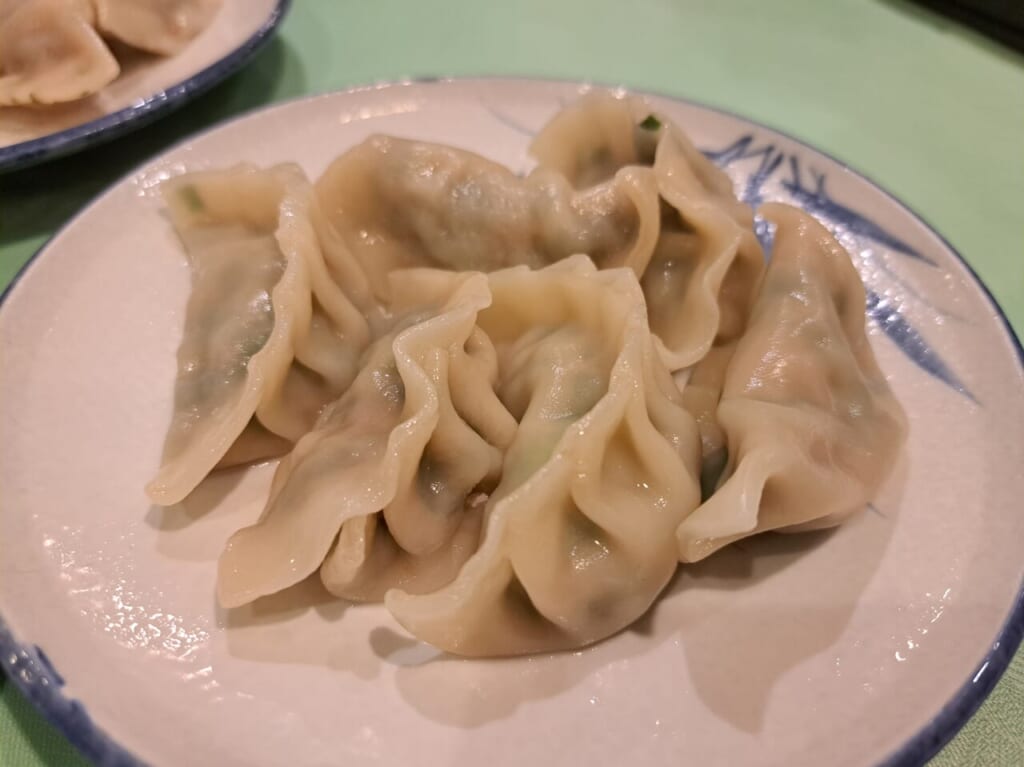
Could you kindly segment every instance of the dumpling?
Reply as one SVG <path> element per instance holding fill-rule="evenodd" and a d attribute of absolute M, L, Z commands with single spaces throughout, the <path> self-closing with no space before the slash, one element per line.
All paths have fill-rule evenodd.
<path fill-rule="evenodd" d="M 776 227 L 772 257 L 746 333 L 739 340 L 725 370 L 721 399 L 715 414 L 727 441 L 728 464 L 711 498 L 680 524 L 677 533 L 681 561 L 700 560 L 728 543 L 767 530 L 805 530 L 837 524 L 871 499 L 890 472 L 905 436 L 905 418 L 876 362 L 865 331 L 865 290 L 847 253 L 818 222 L 798 209 L 771 203 L 760 208 L 761 215 Z"/>
<path fill-rule="evenodd" d="M 652 327 L 671 370 L 686 368 L 704 357 L 714 343 L 726 344 L 742 332 L 765 261 L 754 232 L 752 211 L 734 197 L 730 179 L 703 156 L 676 127 L 651 114 L 643 101 L 598 93 L 561 112 L 538 136 L 531 148 L 540 165 L 524 179 L 504 167 L 469 152 L 426 143 L 374 136 L 333 162 L 317 185 L 327 220 L 369 276 L 375 294 L 386 301 L 388 270 L 418 266 L 491 271 L 513 265 L 541 266 L 577 254 L 586 254 L 601 268 L 629 267 L 640 277 Z"/>
<path fill-rule="evenodd" d="M 618 265 L 649 257 L 658 229 L 657 196 L 651 171 L 627 169 L 605 185 L 582 191 L 573 190 L 562 174 L 541 170 L 522 180 L 503 166 L 469 152 L 427 143 L 375 136 L 336 159 L 316 185 L 329 223 L 369 274 L 376 296 L 387 299 L 387 272 L 397 268 L 427 266 L 459 270 L 491 271 L 518 264 L 536 268 L 574 254 L 585 253 L 601 264 Z"/>
<path fill-rule="evenodd" d="M 501 481 L 487 503 L 481 545 L 450 584 L 428 594 L 416 595 L 396 589 L 387 593 L 384 603 L 402 625 L 420 639 L 452 653 L 469 656 L 511 655 L 579 647 L 611 635 L 644 614 L 676 569 L 678 558 L 673 532 L 699 501 L 697 478 L 700 446 L 695 422 L 681 405 L 679 393 L 659 358 L 647 325 L 643 298 L 634 274 L 624 269 L 599 271 L 582 255 L 534 273 L 522 267 L 491 274 L 493 303 L 479 315 L 479 325 L 499 351 L 499 396 L 520 423 L 504 460 Z"/>
<path fill-rule="evenodd" d="M 620 98 L 598 90 L 558 113 L 536 138 L 529 149 L 541 167 L 562 173 L 578 189 L 621 174 L 623 166 L 639 164 L 652 167 L 661 201 L 659 236 L 651 243 L 652 251 L 628 264 L 607 264 L 596 258 L 600 266 L 629 265 L 640 278 L 647 303 L 651 327 L 663 346 L 663 357 L 674 371 L 701 361 L 715 343 L 726 345 L 742 333 L 764 268 L 764 256 L 753 230 L 753 216 L 750 208 L 736 199 L 730 179 L 701 153 L 678 127 L 655 113 L 639 98 Z"/>
<path fill-rule="evenodd" d="M 0 106 L 48 104 L 78 100 L 94 94 L 116 78 L 120 71 L 119 65 L 93 27 L 94 13 L 89 0 L 7 0 L 0 4 Z"/>
<path fill-rule="evenodd" d="M 244 165 L 225 171 L 190 173 L 165 183 L 164 194 L 171 219 L 186 249 L 192 270 L 193 287 L 186 311 L 184 335 L 179 351 L 174 416 L 167 436 L 162 468 L 146 489 L 153 501 L 165 505 L 180 501 L 215 467 L 280 454 L 312 427 L 323 406 L 337 397 L 355 377 L 359 356 L 371 337 L 366 320 L 329 276 L 311 219 L 316 204 L 311 186 L 297 166 L 282 165 L 265 171 Z"/>
<path fill-rule="evenodd" d="M 289 586 L 323 566 L 322 580 L 333 593 L 362 599 L 373 598 L 397 582 L 433 588 L 440 578 L 450 577 L 475 548 L 475 490 L 496 485 L 500 472 L 502 454 L 517 426 L 494 392 L 497 360 L 488 339 L 476 329 L 477 313 L 491 302 L 487 279 L 482 274 L 416 270 L 392 275 L 394 328 L 371 347 L 352 386 L 327 409 L 314 430 L 299 441 L 277 470 L 265 514 L 256 525 L 238 531 L 229 541 L 219 564 L 218 593 L 221 604 L 230 608 Z M 458 544 L 446 553 L 440 550 L 454 541 Z"/>
<path fill-rule="evenodd" d="M 178 52 L 210 24 L 220 8 L 221 0 L 91 0 L 95 3 L 98 28 L 106 35 L 117 39 L 135 48 L 156 54 L 170 55 Z"/>

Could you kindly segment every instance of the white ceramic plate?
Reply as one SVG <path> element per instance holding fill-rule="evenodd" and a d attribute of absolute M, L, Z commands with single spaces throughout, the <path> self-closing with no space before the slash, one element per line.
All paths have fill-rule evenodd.
<path fill-rule="evenodd" d="M 650 615 L 629 630 L 584 652 L 512 660 L 474 661 L 448 658 L 409 639 L 379 606 L 346 606 L 309 582 L 229 614 L 214 606 L 215 561 L 229 532 L 257 518 L 268 468 L 218 477 L 177 508 L 150 508 L 141 489 L 157 465 L 171 410 L 175 357 L 189 285 L 188 267 L 153 190 L 160 180 L 189 168 L 297 160 L 314 177 L 340 152 L 373 132 L 449 142 L 525 169 L 528 136 L 583 88 L 573 83 L 469 80 L 374 87 L 291 102 L 239 119 L 181 144 L 115 185 L 50 241 L 5 298 L 0 317 L 0 488 L 0 596 L 2 661 L 12 679 L 89 755 L 113 763 L 248 765 L 388 764 L 511 765 L 550 763 L 752 765 L 919 763 L 951 736 L 989 691 L 1020 641 L 1024 478 L 1024 405 L 1020 351 L 995 304 L 948 244 L 894 199 L 843 165 L 783 135 L 728 114 L 665 98 L 651 98 L 732 174 L 745 198 L 791 200 L 822 218 L 850 249 L 868 287 L 872 342 L 911 420 L 907 454 L 874 506 L 834 532 L 749 540 L 681 573 Z"/>
<path fill-rule="evenodd" d="M 130 52 L 119 58 L 123 70 L 115 81 L 93 96 L 79 101 L 45 107 L 0 107 L 0 172 L 16 169 L 61 156 L 103 142 L 156 119 L 204 92 L 241 68 L 260 50 L 283 19 L 291 0 L 225 0 L 212 24 L 175 56 L 163 57 Z"/>

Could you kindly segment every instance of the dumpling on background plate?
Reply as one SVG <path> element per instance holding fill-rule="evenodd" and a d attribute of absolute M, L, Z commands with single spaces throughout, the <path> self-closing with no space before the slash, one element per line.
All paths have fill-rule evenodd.
<path fill-rule="evenodd" d="M 95 5 L 98 29 L 105 35 L 147 52 L 163 55 L 172 55 L 179 51 L 210 24 L 220 7 L 222 0 L 91 0 Z"/>
<path fill-rule="evenodd" d="M 95 11 L 90 0 L 0 0 L 0 107 L 6 106 L 59 103 L 84 98 L 97 92 L 115 79 L 120 71 L 120 66 L 94 27 Z"/>
<path fill-rule="evenodd" d="M 80 100 L 97 93 L 117 78 L 122 68 L 104 40 L 117 40 L 139 50 L 162 55 L 176 54 L 210 24 L 221 6 L 222 0 L 0 0 L 0 106 L 45 105 Z"/>

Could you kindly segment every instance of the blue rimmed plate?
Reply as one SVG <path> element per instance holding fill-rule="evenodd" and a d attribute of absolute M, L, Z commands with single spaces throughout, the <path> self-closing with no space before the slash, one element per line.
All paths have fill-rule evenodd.
<path fill-rule="evenodd" d="M 176 508 L 150 508 L 141 490 L 158 461 L 170 414 L 176 350 L 189 288 L 189 271 L 153 191 L 160 180 L 189 168 L 296 160 L 315 177 L 335 155 L 370 134 L 381 132 L 466 146 L 521 171 L 531 134 L 587 85 L 517 80 L 468 80 L 373 87 L 306 99 L 265 109 L 192 138 L 137 170 L 93 203 L 42 249 L 0 306 L 0 485 L 5 489 L 0 514 L 0 659 L 10 676 L 66 735 L 99 762 L 234 765 L 400 764 L 507 765 L 576 761 L 594 764 L 920 764 L 955 732 L 992 687 L 1020 642 L 1024 476 L 1024 374 L 1019 346 L 989 294 L 947 242 L 891 196 L 837 161 L 764 126 L 695 104 L 653 96 L 653 104 L 684 126 L 707 153 L 729 171 L 744 199 L 791 201 L 824 220 L 850 250 L 867 286 L 870 340 L 911 421 L 908 446 L 894 477 L 872 507 L 834 532 L 757 538 L 683 570 L 641 624 L 587 651 L 526 659 L 475 661 L 448 659 L 406 637 L 381 607 L 344 605 L 309 582 L 230 614 L 215 607 L 215 561 L 228 534 L 257 517 L 273 466 L 218 476 Z"/>
<path fill-rule="evenodd" d="M 0 173 L 56 158 L 106 141 L 156 119 L 204 92 L 240 69 L 259 51 L 282 21 L 292 0 L 225 0 L 212 24 L 178 54 L 168 57 L 133 54 L 121 62 L 123 70 L 116 80 L 94 96 L 80 101 L 44 107 L 0 107 Z"/>

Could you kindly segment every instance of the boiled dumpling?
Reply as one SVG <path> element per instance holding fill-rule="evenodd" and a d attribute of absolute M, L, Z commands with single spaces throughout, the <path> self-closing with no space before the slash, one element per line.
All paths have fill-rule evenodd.
<path fill-rule="evenodd" d="M 768 204 L 760 212 L 774 228 L 774 253 L 766 268 L 750 208 L 736 199 L 729 179 L 677 128 L 642 101 L 597 91 L 559 113 L 532 142 L 537 167 L 524 177 L 468 151 L 401 139 L 373 136 L 335 160 L 314 187 L 295 166 L 189 174 L 165 186 L 170 216 L 189 254 L 193 277 L 165 464 L 149 491 L 161 503 L 180 499 L 213 468 L 281 454 L 263 514 L 230 538 L 219 561 L 217 593 L 223 607 L 237 607 L 316 575 L 333 595 L 355 601 L 380 601 L 413 636 L 456 655 L 500 656 L 578 648 L 612 635 L 646 612 L 682 562 L 696 561 L 734 540 L 768 530 L 797 531 L 835 524 L 873 497 L 890 470 L 905 435 L 905 418 L 876 364 L 864 330 L 865 291 L 848 256 L 823 227 L 798 209 Z"/>
<path fill-rule="evenodd" d="M 491 301 L 486 278 L 482 274 L 418 270 L 392 275 L 395 327 L 372 346 L 352 387 L 323 414 L 315 429 L 300 440 L 278 469 L 264 516 L 256 525 L 240 530 L 231 538 L 220 560 L 218 592 L 221 603 L 229 608 L 289 586 L 323 566 L 322 578 L 329 590 L 358 598 L 372 598 L 384 584 L 422 580 L 433 588 L 439 572 L 453 576 L 461 562 L 453 553 L 434 555 L 454 540 L 462 541 L 476 522 L 463 517 L 475 514 L 473 493 L 478 487 L 491 488 L 500 475 L 502 450 L 512 438 L 516 425 L 493 391 L 497 362 L 489 340 L 476 330 L 477 313 Z M 468 557 L 476 545 L 455 547 Z"/>
<path fill-rule="evenodd" d="M 520 654 L 583 646 L 616 632 L 644 613 L 675 571 L 678 557 L 673 532 L 699 501 L 697 474 L 700 448 L 696 425 L 679 401 L 680 395 L 658 356 L 647 325 L 642 294 L 634 275 L 626 269 L 599 271 L 581 255 L 534 273 L 522 267 L 491 274 L 492 305 L 480 313 L 479 325 L 497 347 L 501 367 L 499 394 L 520 425 L 504 459 L 501 482 L 487 503 L 481 546 L 450 584 L 424 596 L 393 589 L 384 602 L 400 623 L 418 638 L 452 653 L 471 656 Z"/>
<path fill-rule="evenodd" d="M 378 297 L 386 299 L 387 273 L 393 269 L 419 266 L 488 271 L 519 264 L 536 267 L 582 252 L 601 264 L 620 265 L 649 255 L 657 234 L 657 196 L 651 171 L 627 169 L 606 184 L 583 191 L 573 190 L 562 174 L 541 170 L 521 180 L 505 167 L 469 152 L 427 143 L 377 136 L 345 153 L 330 166 L 317 185 L 328 221 L 368 272 Z"/>
<path fill-rule="evenodd" d="M 133 47 L 156 54 L 169 55 L 178 52 L 210 24 L 220 7 L 222 0 L 92 0 L 96 5 L 97 27 L 106 35 L 117 39 Z"/>
<path fill-rule="evenodd" d="M 727 441 L 728 465 L 712 496 L 680 525 L 677 532 L 682 561 L 697 561 L 732 541 L 766 530 L 796 530 L 836 524 L 871 500 L 892 468 L 905 435 L 905 418 L 876 362 L 865 331 L 865 291 L 847 253 L 818 222 L 799 209 L 770 203 L 759 212 L 776 226 L 772 258 L 746 333 L 740 338 L 726 368 L 716 416 Z"/>
<path fill-rule="evenodd" d="M 627 166 L 651 166 L 661 200 L 660 234 L 650 242 L 651 250 L 627 264 L 597 262 L 602 266 L 630 265 L 640 278 L 646 298 L 651 327 L 663 346 L 666 361 L 674 371 L 701 361 L 715 343 L 725 345 L 743 332 L 756 289 L 764 270 L 764 257 L 753 230 L 753 216 L 750 208 L 736 199 L 730 179 L 701 153 L 678 127 L 657 114 L 640 98 L 618 98 L 604 91 L 591 93 L 560 112 L 539 134 L 529 149 L 543 168 L 559 172 L 580 189 L 616 176 Z"/>
<path fill-rule="evenodd" d="M 328 222 L 366 270 L 378 298 L 386 299 L 386 275 L 390 269 L 425 265 L 453 269 L 493 270 L 519 263 L 535 268 L 577 254 L 586 254 L 601 268 L 630 267 L 642 281 L 650 319 L 666 362 L 674 371 L 695 364 L 715 343 L 726 344 L 742 332 L 765 261 L 754 233 L 752 211 L 734 197 L 730 180 L 697 150 L 677 127 L 652 116 L 644 103 L 599 92 L 562 112 L 543 130 L 531 147 L 540 165 L 524 179 L 504 167 L 469 152 L 431 144 L 375 136 L 336 160 L 317 184 Z"/>
<path fill-rule="evenodd" d="M 215 467 L 283 453 L 312 426 L 323 406 L 343 392 L 355 376 L 359 356 L 370 339 L 366 320 L 328 275 L 311 219 L 316 204 L 311 186 L 297 166 L 279 166 L 266 171 L 241 165 L 231 170 L 188 174 L 166 183 L 164 193 L 173 223 L 186 248 L 194 279 L 186 314 L 184 336 L 179 350 L 174 417 L 167 436 L 163 465 L 146 490 L 157 504 L 177 503 Z"/>
<path fill-rule="evenodd" d="M 59 103 L 84 98 L 98 91 L 117 77 L 121 68 L 93 27 L 94 13 L 89 0 L 7 0 L 0 4 L 0 106 Z"/>

